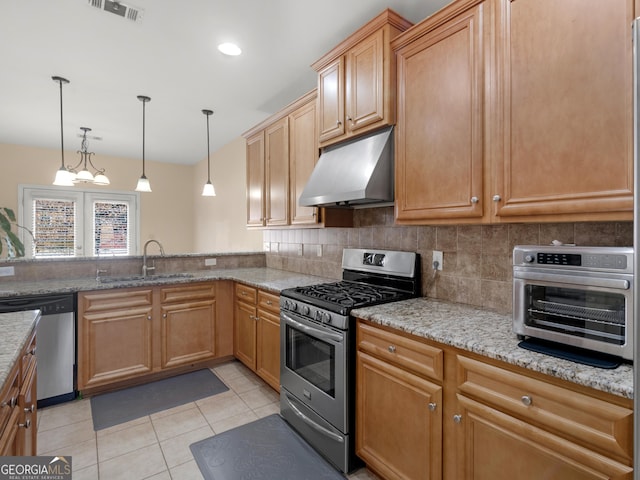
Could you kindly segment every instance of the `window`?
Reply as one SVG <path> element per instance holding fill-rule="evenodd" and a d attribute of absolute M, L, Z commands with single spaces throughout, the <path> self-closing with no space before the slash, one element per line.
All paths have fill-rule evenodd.
<path fill-rule="evenodd" d="M 70 188 L 27 186 L 20 185 L 19 192 L 21 200 L 20 223 L 32 231 L 33 239 L 27 233 L 23 238 L 28 256 L 35 258 L 58 258 L 108 255 L 123 256 L 137 254 L 139 206 L 139 193 L 108 192 Z"/>

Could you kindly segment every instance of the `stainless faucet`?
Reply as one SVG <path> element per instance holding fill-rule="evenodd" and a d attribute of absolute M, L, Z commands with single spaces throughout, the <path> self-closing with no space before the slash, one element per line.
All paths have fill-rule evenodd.
<path fill-rule="evenodd" d="M 143 254 L 142 277 L 146 277 L 148 272 L 151 270 L 155 270 L 155 264 L 149 268 L 147 265 L 147 248 L 150 243 L 156 243 L 160 250 L 161 256 L 165 255 L 163 247 L 160 242 L 154 239 L 149 240 L 144 243 Z"/>

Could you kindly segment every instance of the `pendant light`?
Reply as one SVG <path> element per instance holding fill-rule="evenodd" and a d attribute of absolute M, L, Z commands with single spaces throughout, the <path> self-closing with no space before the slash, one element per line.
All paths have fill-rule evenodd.
<path fill-rule="evenodd" d="M 145 107 L 146 103 L 152 100 L 147 96 L 140 95 L 136 97 L 143 103 L 143 122 L 142 153 L 142 175 L 138 180 L 137 185 L 135 191 L 142 192 L 152 192 L 149 181 L 145 174 Z"/>
<path fill-rule="evenodd" d="M 64 156 L 63 110 L 62 93 L 62 84 L 71 83 L 67 79 L 57 76 L 51 78 L 60 85 L 60 119 L 61 141 L 61 166 L 57 172 L 53 184 L 59 186 L 72 186 L 76 183 L 92 183 L 98 185 L 108 185 L 110 182 L 106 175 L 104 169 L 99 169 L 92 163 L 91 158 L 94 152 L 88 152 L 87 145 L 87 132 L 92 130 L 87 127 L 80 127 L 83 131 L 81 148 L 78 152 L 81 157 L 79 163 L 73 167 L 65 165 Z M 91 166 L 95 173 L 90 172 L 87 166 Z M 77 171 L 80 166 L 82 166 L 81 171 Z"/>
<path fill-rule="evenodd" d="M 206 115 L 207 131 L 207 158 L 208 176 L 202 192 L 202 196 L 216 196 L 215 190 L 210 178 L 210 153 L 209 130 L 209 116 L 213 114 L 213 110 L 203 109 L 202 113 Z"/>
<path fill-rule="evenodd" d="M 73 186 L 73 174 L 66 168 L 64 160 L 64 145 L 63 122 L 63 113 L 62 90 L 62 85 L 70 83 L 69 80 L 59 76 L 53 76 L 52 78 L 54 81 L 59 83 L 60 93 L 60 120 L 61 142 L 61 166 L 57 172 L 53 184 L 59 186 Z"/>

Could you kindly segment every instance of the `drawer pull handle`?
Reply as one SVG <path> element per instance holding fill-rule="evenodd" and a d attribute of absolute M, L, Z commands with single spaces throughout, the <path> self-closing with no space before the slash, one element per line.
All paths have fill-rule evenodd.
<path fill-rule="evenodd" d="M 458 414 L 457 414 L 453 416 L 453 419 L 454 423 L 458 424 L 461 423 L 462 419 L 462 415 Z"/>
<path fill-rule="evenodd" d="M 28 408 L 24 408 L 24 411 L 27 413 L 33 413 L 35 410 L 35 405 L 33 404 Z"/>
<path fill-rule="evenodd" d="M 266 301 L 267 305 L 272 305 L 272 301 L 268 300 Z"/>
<path fill-rule="evenodd" d="M 27 352 L 28 354 L 33 355 L 35 356 L 37 347 L 35 345 L 32 349 Z"/>
<path fill-rule="evenodd" d="M 432 402 L 428 404 L 428 409 L 432 412 L 434 412 L 436 410 L 437 404 L 433 402 Z"/>
<path fill-rule="evenodd" d="M 20 423 L 19 422 L 18 426 L 26 429 L 29 429 L 31 425 L 31 419 L 27 419 L 25 423 L 24 424 Z"/>
<path fill-rule="evenodd" d="M 8 407 L 12 408 L 16 406 L 17 404 L 17 399 L 16 397 L 12 397 L 7 401 L 3 402 L 0 406 L 1 407 L 3 408 L 8 406 Z"/>
<path fill-rule="evenodd" d="M 391 344 L 388 348 L 388 351 L 391 353 L 395 353 L 396 351 L 396 347 L 392 345 Z"/>
<path fill-rule="evenodd" d="M 522 403 L 526 406 L 531 406 L 533 402 L 532 397 L 528 395 L 525 395 L 521 397 L 521 399 Z"/>

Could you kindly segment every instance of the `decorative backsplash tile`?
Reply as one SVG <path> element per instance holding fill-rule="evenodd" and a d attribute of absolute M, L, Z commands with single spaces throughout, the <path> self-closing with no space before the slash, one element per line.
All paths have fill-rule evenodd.
<path fill-rule="evenodd" d="M 286 230 L 264 230 L 263 240 L 273 246 L 266 256 L 266 266 L 338 279 L 341 277 L 341 255 L 344 247 L 417 251 L 422 257 L 422 295 L 481 307 L 509 314 L 512 309 L 512 250 L 515 245 L 530 244 L 548 244 L 554 240 L 582 245 L 617 246 L 631 246 L 633 242 L 633 222 L 604 222 L 438 226 L 394 226 L 393 207 L 355 210 L 355 228 L 300 229 Z M 443 251 L 443 270 L 434 275 L 431 263 L 433 249 Z M 322 248 L 322 257 L 317 257 L 318 245 Z M 302 245 L 303 255 L 297 255 Z"/>

